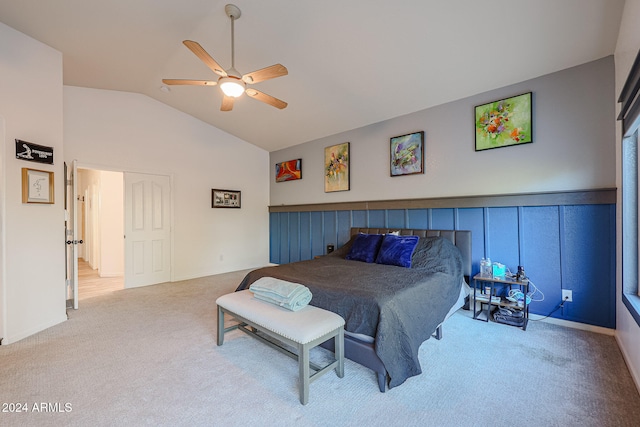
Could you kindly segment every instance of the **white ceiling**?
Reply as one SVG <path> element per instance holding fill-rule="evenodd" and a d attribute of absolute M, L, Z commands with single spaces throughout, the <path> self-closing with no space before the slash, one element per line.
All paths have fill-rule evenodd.
<path fill-rule="evenodd" d="M 196 117 L 268 151 L 272 151 L 402 115 L 602 58 L 614 53 L 624 0 L 324 0 L 320 1 L 273 0 L 0 0 L 0 21 L 62 52 L 65 85 L 142 93 Z M 287 109 L 279 110 L 243 95 L 231 112 L 220 112 L 222 97 L 218 87 L 172 86 L 169 93 L 160 92 L 161 78 L 218 79 L 182 42 L 187 38 L 198 42 L 225 69 L 231 66 L 231 24 L 223 8 L 231 1 L 241 9 L 242 15 L 235 23 L 235 66 L 242 74 L 278 63 L 287 66 L 290 75 L 256 84 L 256 88 L 289 103 Z"/>

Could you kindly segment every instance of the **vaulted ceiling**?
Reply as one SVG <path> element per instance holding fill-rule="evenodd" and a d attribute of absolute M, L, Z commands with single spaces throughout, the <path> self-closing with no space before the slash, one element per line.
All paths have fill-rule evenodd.
<path fill-rule="evenodd" d="M 402 115 L 602 58 L 614 53 L 624 0 L 334 0 L 312 1 L 286 0 L 55 0 L 0 0 L 0 21 L 62 52 L 65 85 L 141 93 L 160 101 L 260 147 L 272 151 Z M 229 112 L 220 111 L 222 96 L 217 86 L 171 86 L 169 92 L 160 91 L 163 78 L 217 80 L 217 76 L 181 43 L 186 39 L 197 41 L 223 68 L 231 67 L 231 23 L 224 6 L 232 1 L 243 13 L 235 23 L 235 66 L 242 74 L 278 63 L 287 66 L 289 75 L 255 84 L 255 88 L 289 103 L 283 111 L 243 95 Z"/>

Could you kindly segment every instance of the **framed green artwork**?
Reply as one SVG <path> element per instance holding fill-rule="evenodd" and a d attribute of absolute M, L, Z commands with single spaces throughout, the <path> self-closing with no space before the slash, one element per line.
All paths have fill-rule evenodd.
<path fill-rule="evenodd" d="M 532 135 L 532 92 L 527 93 L 481 105 L 475 107 L 475 151 L 481 151 L 490 149 L 523 144 L 533 142 Z"/>

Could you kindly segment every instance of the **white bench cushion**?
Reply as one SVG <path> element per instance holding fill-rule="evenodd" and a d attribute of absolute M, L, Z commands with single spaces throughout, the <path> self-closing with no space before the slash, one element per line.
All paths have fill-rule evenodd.
<path fill-rule="evenodd" d="M 342 317 L 332 312 L 316 307 L 308 305 L 297 311 L 293 311 L 256 299 L 251 291 L 244 290 L 220 296 L 216 301 L 219 306 L 285 338 L 300 344 L 306 344 L 326 334 L 343 326 L 345 322 Z"/>

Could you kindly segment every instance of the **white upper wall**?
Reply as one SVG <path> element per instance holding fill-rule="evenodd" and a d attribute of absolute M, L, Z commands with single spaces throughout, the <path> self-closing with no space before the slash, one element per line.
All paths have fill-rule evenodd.
<path fill-rule="evenodd" d="M 65 320 L 64 209 L 62 89 L 62 57 L 61 53 L 1 23 L 0 25 L 0 121 L 4 120 L 4 133 L 0 133 L 0 173 L 1 235 L 2 245 L 0 261 L 0 338 L 4 338 L 3 344 L 8 344 Z M 22 203 L 21 168 L 39 169 L 54 172 L 54 204 L 39 205 Z M 48 165 L 16 159 L 15 138 L 54 148 L 54 165 Z"/>
<path fill-rule="evenodd" d="M 612 56 L 603 59 L 524 82 L 357 129 L 270 153 L 270 201 L 271 205 L 462 196 L 610 188 L 615 186 L 614 124 L 615 120 L 614 69 Z M 478 152 L 474 148 L 474 106 L 533 91 L 533 143 Z M 421 130 L 425 131 L 425 174 L 390 177 L 390 138 Z M 351 159 L 351 191 L 324 193 L 324 147 L 350 141 Z M 275 183 L 275 163 L 298 158 L 302 158 L 302 180 Z"/>
<path fill-rule="evenodd" d="M 167 175 L 172 177 L 173 223 L 173 280 L 181 280 L 266 265 L 268 261 L 268 152 L 150 98 L 139 94 L 64 86 L 64 119 L 65 161 L 76 159 L 81 166 L 97 169 Z M 211 192 L 213 188 L 241 191 L 241 209 L 211 209 Z"/>

